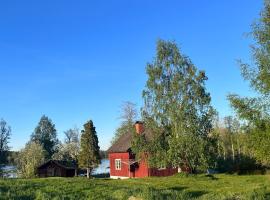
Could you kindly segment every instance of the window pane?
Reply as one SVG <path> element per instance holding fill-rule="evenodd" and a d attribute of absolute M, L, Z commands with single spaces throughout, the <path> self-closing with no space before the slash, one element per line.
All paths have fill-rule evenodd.
<path fill-rule="evenodd" d="M 115 162 L 115 169 L 117 170 L 121 170 L 121 159 L 116 159 Z"/>

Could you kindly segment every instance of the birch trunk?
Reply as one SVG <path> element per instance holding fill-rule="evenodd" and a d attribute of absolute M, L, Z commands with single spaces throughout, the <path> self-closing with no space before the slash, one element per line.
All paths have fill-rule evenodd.
<path fill-rule="evenodd" d="M 233 163 L 235 161 L 235 157 L 234 146 L 232 136 L 231 137 L 231 145 L 232 151 L 232 155 Z"/>
<path fill-rule="evenodd" d="M 87 168 L 87 177 L 89 180 L 90 176 L 90 168 Z"/>

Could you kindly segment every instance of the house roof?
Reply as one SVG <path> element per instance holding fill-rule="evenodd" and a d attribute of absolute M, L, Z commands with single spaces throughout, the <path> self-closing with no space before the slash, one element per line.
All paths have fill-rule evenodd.
<path fill-rule="evenodd" d="M 109 154 L 110 153 L 121 153 L 129 151 L 132 145 L 132 132 L 128 132 L 124 134 L 108 149 Z M 148 130 L 146 130 L 141 134 L 144 134 L 147 141 L 149 141 L 152 137 L 152 132 Z"/>
<path fill-rule="evenodd" d="M 59 166 L 60 167 L 67 169 L 75 169 L 76 167 L 76 163 L 74 162 L 59 160 L 48 160 L 48 161 L 39 166 L 38 169 L 43 167 L 47 165 L 48 164 L 53 163 Z"/>
<path fill-rule="evenodd" d="M 131 147 L 132 135 L 132 133 L 128 132 L 126 133 L 121 136 L 120 137 L 108 150 L 109 153 L 123 152 L 127 152 Z"/>

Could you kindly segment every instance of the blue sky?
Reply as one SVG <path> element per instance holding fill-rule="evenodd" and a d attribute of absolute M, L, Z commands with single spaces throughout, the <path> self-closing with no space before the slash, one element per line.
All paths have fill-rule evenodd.
<path fill-rule="evenodd" d="M 11 146 L 15 150 L 22 148 L 29 138 L 40 118 L 44 114 L 50 117 L 56 125 L 59 138 L 63 139 L 63 131 L 76 126 L 81 128 L 83 123 L 90 119 L 94 121 L 98 133 L 101 149 L 107 149 L 116 128 L 119 124 L 119 107 L 123 101 L 131 101 L 137 104 L 139 108 L 142 104 L 141 94 L 147 78 L 145 72 L 146 63 L 152 61 L 155 54 L 155 45 L 158 38 L 169 40 L 175 40 L 181 48 L 182 52 L 189 56 L 198 68 L 206 70 L 208 77 L 207 88 L 211 92 L 213 105 L 223 117 L 232 113 L 226 98 L 228 93 L 237 93 L 243 95 L 252 95 L 247 83 L 242 80 L 236 60 L 240 58 L 249 61 L 251 39 L 245 37 L 244 33 L 250 32 L 250 26 L 258 16 L 263 4 L 263 0 L 206 0 L 202 1 L 194 0 L 169 0 L 165 1 L 149 0 L 138 0 L 134 1 L 120 0 L 75 0 L 49 0 L 45 1 L 27 0 L 11 0 L 9 1 L 0 1 L 0 117 L 4 118 L 12 128 Z"/>

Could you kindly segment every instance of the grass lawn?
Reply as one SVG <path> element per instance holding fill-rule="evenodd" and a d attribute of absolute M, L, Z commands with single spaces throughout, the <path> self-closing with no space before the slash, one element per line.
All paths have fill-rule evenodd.
<path fill-rule="evenodd" d="M 29 199 L 74 199 L 78 200 L 85 199 L 107 199 L 111 200 L 116 199 L 186 199 L 208 199 L 212 200 L 216 199 L 220 200 L 231 199 L 270 199 L 270 175 L 264 175 L 243 176 L 233 175 L 223 175 L 225 174 L 211 176 L 199 175 L 190 176 L 180 175 L 181 174 L 171 177 L 120 180 L 102 179 L 92 179 L 88 180 L 85 178 L 60 178 L 32 179 L 28 180 L 24 179 L 4 180 L 0 180 L 0 199 L 14 199 L 18 200 Z"/>

